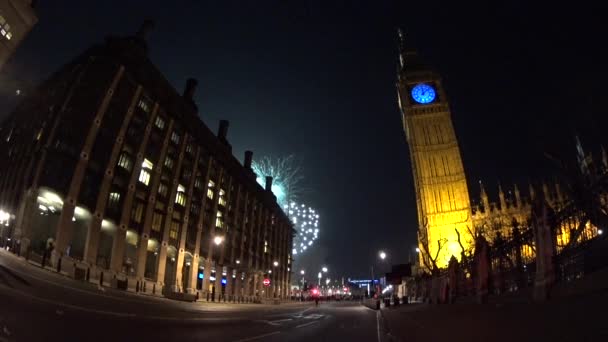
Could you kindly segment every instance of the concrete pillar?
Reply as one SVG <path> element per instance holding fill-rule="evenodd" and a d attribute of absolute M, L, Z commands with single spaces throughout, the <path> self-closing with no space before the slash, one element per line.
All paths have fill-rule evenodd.
<path fill-rule="evenodd" d="M 187 294 L 188 293 L 196 293 L 197 289 L 196 290 L 196 286 L 198 279 L 199 258 L 198 253 L 194 253 L 196 254 L 193 254 L 193 258 L 189 274 L 187 276 L 189 280 L 189 283 L 186 289 Z"/>
<path fill-rule="evenodd" d="M 99 235 L 107 203 L 109 193 L 111 186 L 115 168 L 122 148 L 124 139 L 136 105 L 142 90 L 142 86 L 137 86 L 118 133 L 109 158 L 99 192 L 94 213 L 87 229 L 87 233 L 84 252 L 84 261 L 95 266 L 97 257 L 99 239 Z"/>
<path fill-rule="evenodd" d="M 205 295 L 206 295 L 210 292 L 209 288 L 211 272 L 212 263 L 209 259 L 205 259 L 204 266 L 204 275 L 202 288 L 204 296 Z"/>
<path fill-rule="evenodd" d="M 221 298 L 222 292 L 222 287 L 221 280 L 223 276 L 222 273 L 222 269 L 224 269 L 220 266 L 216 265 L 216 278 L 214 283 L 215 289 L 215 299 L 216 301 L 220 301 L 222 297 Z"/>
<path fill-rule="evenodd" d="M 158 262 L 156 280 L 157 283 L 165 285 L 164 284 L 165 274 L 168 243 L 166 240 L 163 240 L 159 249 Z"/>
<path fill-rule="evenodd" d="M 112 251 L 110 263 L 110 269 L 115 272 L 119 273 L 122 272 L 123 259 L 126 241 L 126 234 L 127 228 L 125 224 L 121 224 L 115 232 L 112 247 Z"/>
<path fill-rule="evenodd" d="M 137 259 L 136 274 L 138 278 L 143 279 L 145 274 L 145 265 L 146 265 L 148 241 L 152 224 L 157 191 L 162 173 L 162 164 L 165 159 L 173 129 L 174 122 L 172 118 L 168 125 L 167 130 L 163 139 L 163 143 L 159 157 L 156 161 L 156 166 L 152 173 L 152 178 L 150 182 L 150 189 L 154 189 L 148 193 L 146 211 L 144 217 L 143 229 L 141 237 L 141 242 L 138 247 L 137 252 Z M 156 118 L 158 108 L 156 104 L 147 127 L 146 128 L 146 133 L 144 137 L 146 143 Z M 138 169 L 138 174 L 141 170 L 141 166 L 143 161 L 143 156 L 145 145 L 142 144 L 138 157 L 137 165 Z"/>
<path fill-rule="evenodd" d="M 226 279 L 227 283 L 225 287 L 225 294 L 227 298 L 227 300 L 231 298 L 233 295 L 235 279 L 237 278 L 233 278 L 233 269 L 229 267 L 227 268 Z"/>
<path fill-rule="evenodd" d="M 106 111 L 114 92 L 124 72 L 124 66 L 120 66 L 113 79 L 101 103 L 96 112 L 86 137 L 77 163 L 72 176 L 69 189 L 66 196 L 56 229 L 55 246 L 52 255 L 52 261 L 55 265 L 57 260 L 66 253 L 67 248 L 71 241 L 73 230 L 72 220 L 83 179 L 84 179 L 88 163 L 96 138 Z"/>

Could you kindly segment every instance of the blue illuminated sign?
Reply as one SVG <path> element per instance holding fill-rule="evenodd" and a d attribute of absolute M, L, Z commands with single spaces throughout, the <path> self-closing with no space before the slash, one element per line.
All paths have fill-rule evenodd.
<path fill-rule="evenodd" d="M 417 102 L 421 104 L 427 104 L 432 102 L 436 97 L 436 93 L 433 87 L 427 84 L 417 84 L 411 91 L 412 98 Z"/>
<path fill-rule="evenodd" d="M 221 279 L 221 284 L 224 285 L 228 284 L 227 283 L 227 280 L 224 278 Z"/>
<path fill-rule="evenodd" d="M 198 273 L 198 278 L 200 279 L 204 279 L 204 274 L 202 273 Z"/>

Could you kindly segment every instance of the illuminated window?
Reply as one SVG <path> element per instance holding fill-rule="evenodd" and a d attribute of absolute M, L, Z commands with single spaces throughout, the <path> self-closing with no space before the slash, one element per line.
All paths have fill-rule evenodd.
<path fill-rule="evenodd" d="M 157 116 L 157 117 L 155 121 L 155 126 L 159 128 L 160 130 L 164 129 L 165 125 L 165 121 L 164 120 L 161 116 Z"/>
<path fill-rule="evenodd" d="M 268 242 L 266 241 L 264 241 L 264 253 L 267 253 L 268 251 Z"/>
<path fill-rule="evenodd" d="M 223 216 L 221 211 L 217 211 L 216 218 L 216 227 L 219 228 L 223 228 Z"/>
<path fill-rule="evenodd" d="M 170 169 L 172 169 L 173 165 L 174 165 L 174 161 L 171 157 L 167 156 L 165 160 L 164 165 Z"/>
<path fill-rule="evenodd" d="M 221 189 L 220 189 L 219 193 L 219 197 L 218 201 L 220 205 L 225 206 L 226 204 L 225 191 Z"/>
<path fill-rule="evenodd" d="M 118 167 L 119 166 L 130 172 L 131 172 L 133 163 L 132 162 L 132 161 L 128 154 L 123 152 L 119 157 L 118 163 Z"/>
<path fill-rule="evenodd" d="M 143 163 L 142 164 L 142 168 L 150 170 L 154 169 L 153 168 L 153 163 L 148 160 L 149 159 L 144 159 Z"/>
<path fill-rule="evenodd" d="M 145 97 L 141 97 L 138 103 L 138 107 L 142 109 L 144 112 L 149 113 L 151 106 L 151 100 Z"/>
<path fill-rule="evenodd" d="M 131 218 L 134 222 L 141 223 L 141 221 L 143 214 L 144 207 L 143 203 L 139 202 L 132 208 L 131 213 Z"/>
<path fill-rule="evenodd" d="M 163 183 L 160 183 L 159 186 L 158 190 L 158 194 L 164 197 L 166 197 L 168 193 L 168 186 Z"/>
<path fill-rule="evenodd" d="M 180 135 L 175 131 L 173 131 L 171 137 L 171 141 L 176 144 L 179 144 L 180 139 Z"/>
<path fill-rule="evenodd" d="M 185 188 L 183 185 L 179 184 L 178 187 L 177 195 L 176 196 L 175 203 L 176 203 L 182 206 L 185 206 L 186 199 L 185 192 Z"/>
<path fill-rule="evenodd" d="M 213 192 L 214 185 L 215 185 L 213 181 L 210 180 L 208 184 L 208 186 L 207 197 L 212 200 L 214 196 L 214 190 Z"/>
<path fill-rule="evenodd" d="M 192 144 L 188 144 L 186 147 L 186 152 L 190 154 L 192 154 L 194 150 L 194 148 Z"/>
<path fill-rule="evenodd" d="M 171 239 L 176 239 L 178 238 L 179 230 L 179 222 L 175 221 L 172 221 L 171 224 L 170 230 L 170 234 L 169 234 Z"/>
<path fill-rule="evenodd" d="M 150 173 L 147 170 L 143 169 L 142 169 L 139 176 L 139 181 L 144 184 L 147 185 L 148 185 L 151 177 Z"/>
<path fill-rule="evenodd" d="M 151 177 L 150 171 L 152 171 L 153 167 L 153 163 L 148 160 L 149 159 L 144 159 L 143 163 L 142 164 L 142 168 L 139 176 L 139 180 L 140 182 L 146 184 L 144 185 L 148 185 Z"/>
<path fill-rule="evenodd" d="M 120 193 L 115 192 L 111 192 L 113 193 L 110 193 L 108 201 L 108 207 L 112 209 L 113 209 L 117 208 L 120 200 Z"/>
<path fill-rule="evenodd" d="M 160 232 L 161 231 L 162 223 L 162 219 L 163 215 L 159 213 L 155 212 L 153 215 L 153 219 L 151 229 L 154 231 Z"/>
<path fill-rule="evenodd" d="M 4 37 L 9 40 L 12 38 L 12 34 L 10 31 L 10 25 L 8 24 L 3 16 L 0 16 L 0 34 Z"/>

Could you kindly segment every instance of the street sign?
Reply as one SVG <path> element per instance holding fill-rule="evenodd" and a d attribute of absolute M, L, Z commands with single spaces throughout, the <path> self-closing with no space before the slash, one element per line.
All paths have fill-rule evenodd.
<path fill-rule="evenodd" d="M 265 286 L 269 286 L 270 284 L 270 280 L 269 278 L 265 278 L 264 280 L 263 278 L 263 285 Z"/>

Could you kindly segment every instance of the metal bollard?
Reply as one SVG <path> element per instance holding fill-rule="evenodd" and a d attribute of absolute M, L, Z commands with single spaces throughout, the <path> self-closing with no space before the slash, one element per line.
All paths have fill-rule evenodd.
<path fill-rule="evenodd" d="M 146 282 L 145 281 L 141 281 L 143 282 L 143 291 L 145 294 L 146 290 Z"/>
<path fill-rule="evenodd" d="M 156 283 L 153 283 L 152 293 L 154 296 L 155 293 Z"/>
<path fill-rule="evenodd" d="M 91 268 L 87 267 L 87 270 L 85 278 L 88 283 L 90 280 L 90 269 Z"/>
<path fill-rule="evenodd" d="M 58 260 L 57 267 L 57 272 L 60 273 L 61 271 L 61 266 L 62 260 L 61 256 Z"/>
<path fill-rule="evenodd" d="M 103 286 L 103 284 L 104 272 L 101 272 L 100 274 L 99 285 L 102 286 Z"/>
<path fill-rule="evenodd" d="M 140 285 L 139 281 L 140 280 L 136 281 L 136 293 L 139 293 L 139 289 Z"/>

